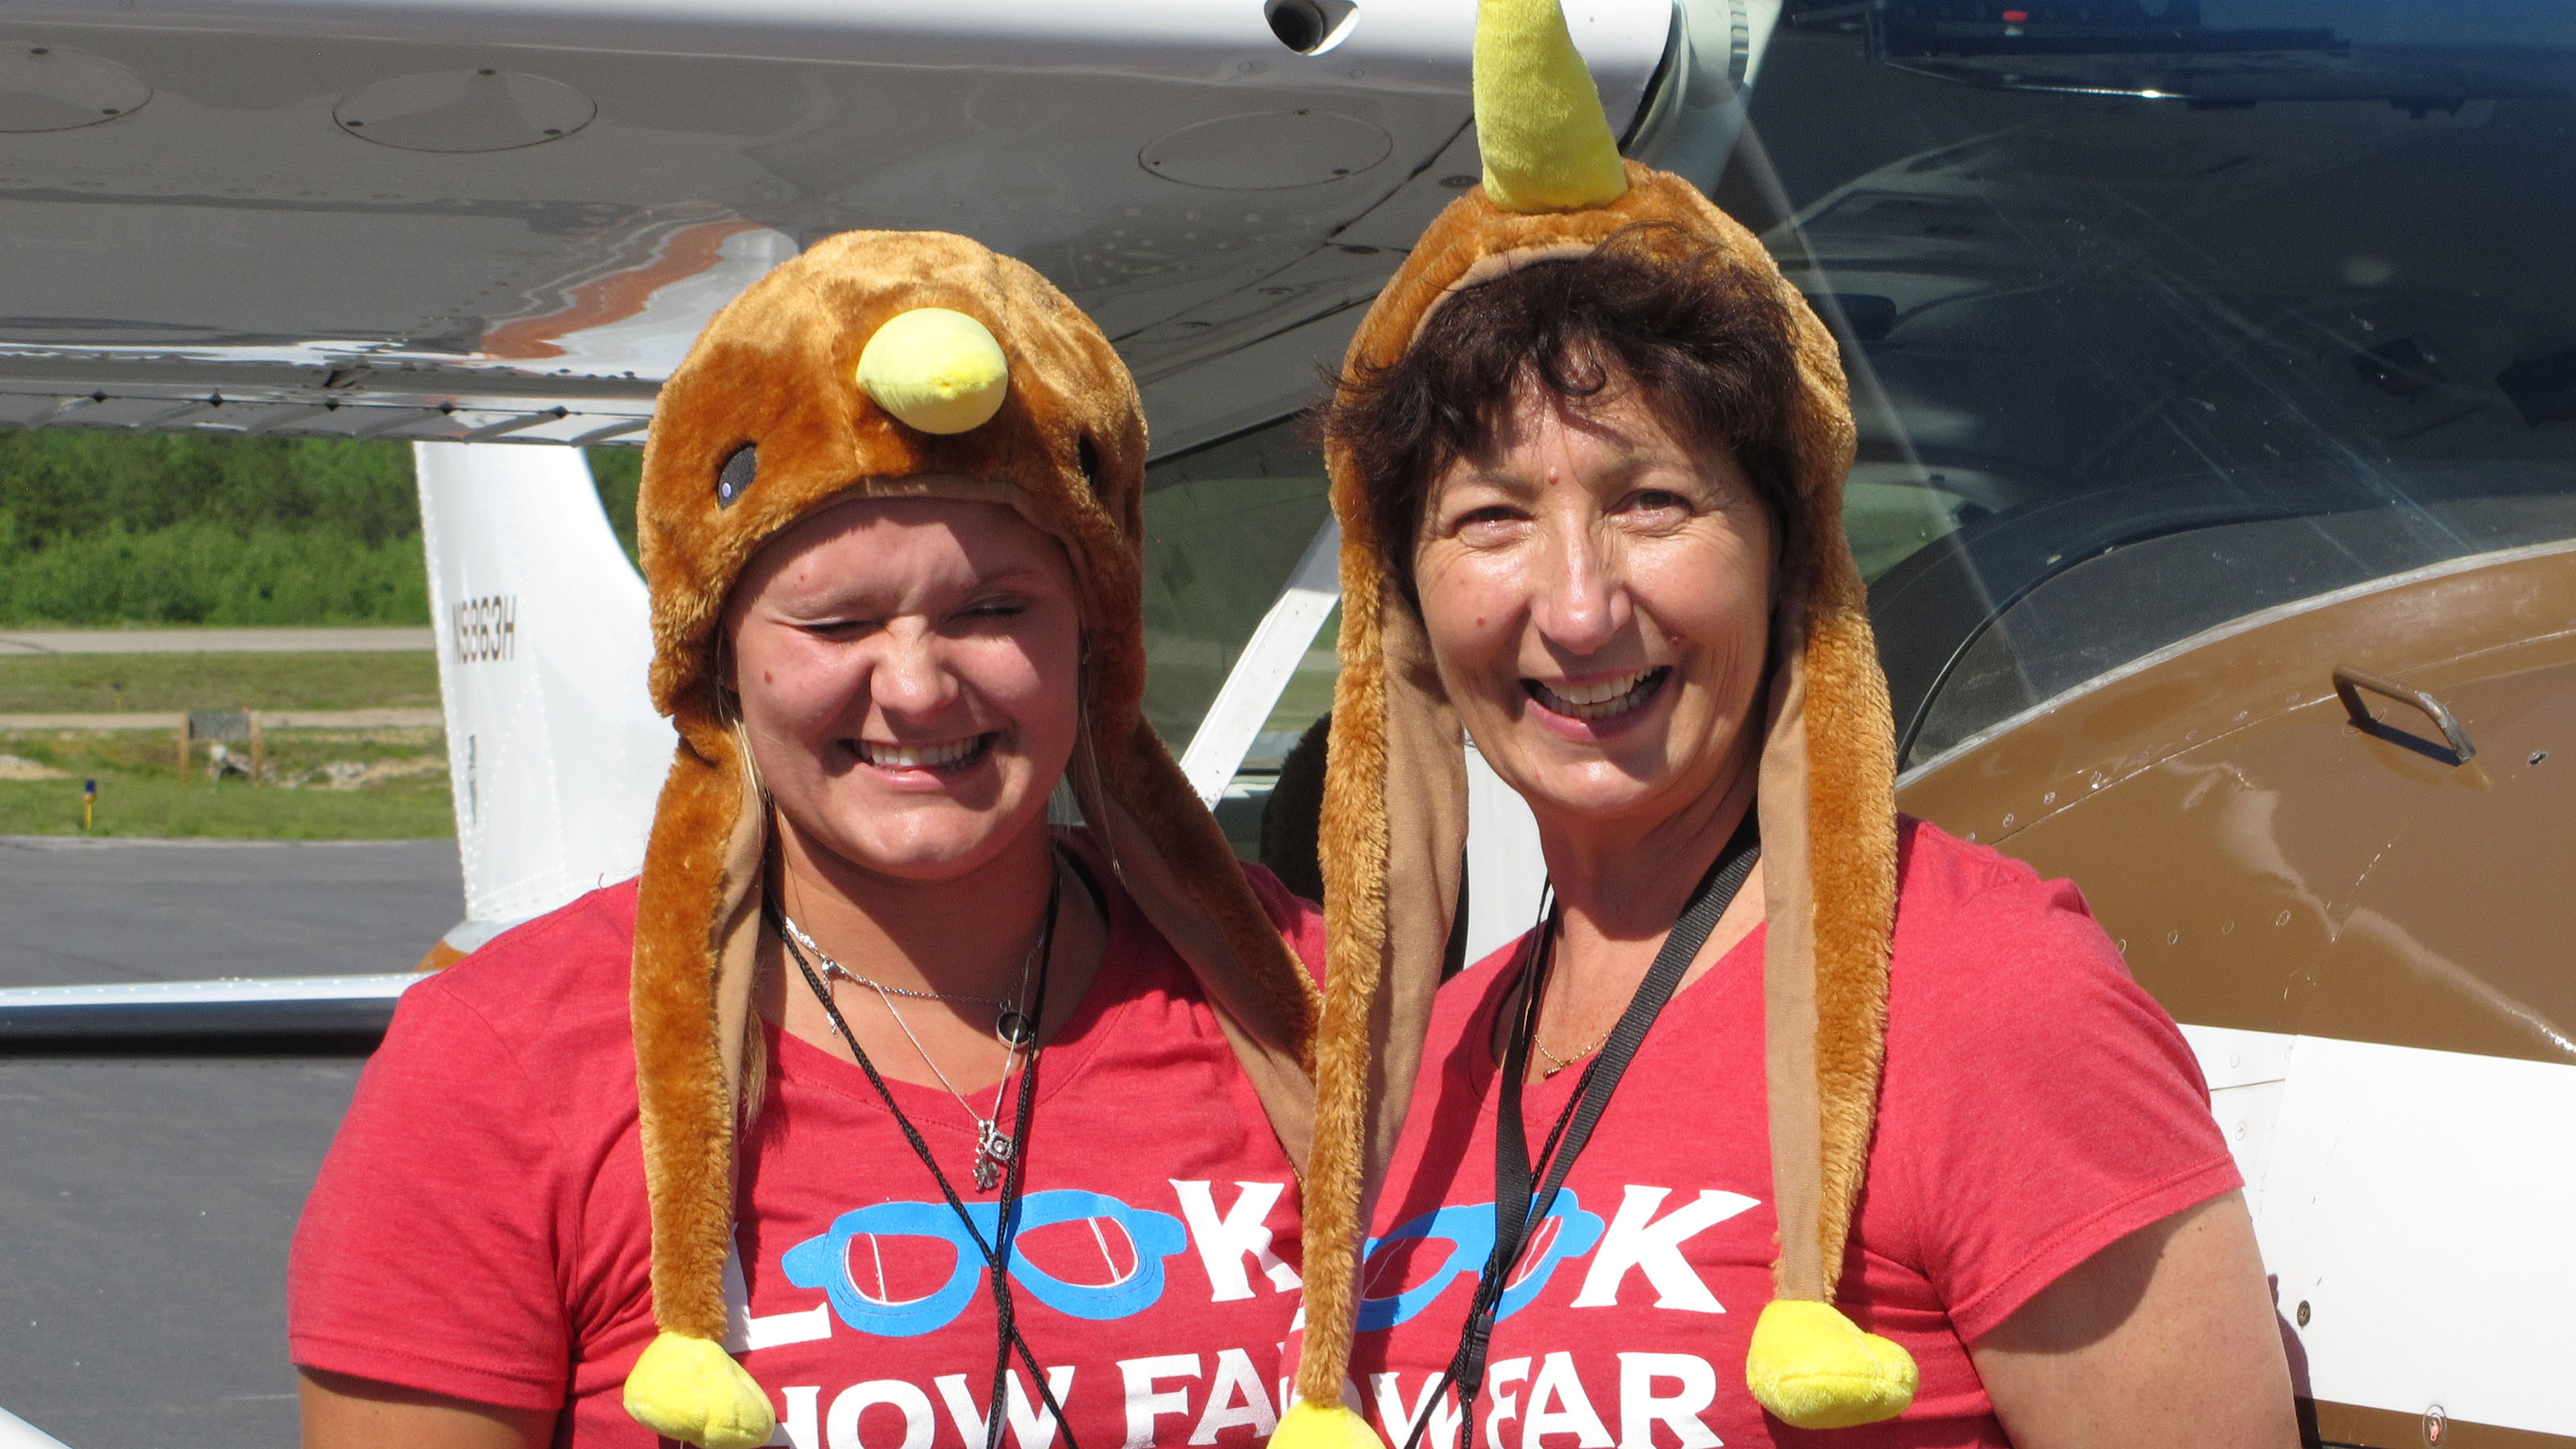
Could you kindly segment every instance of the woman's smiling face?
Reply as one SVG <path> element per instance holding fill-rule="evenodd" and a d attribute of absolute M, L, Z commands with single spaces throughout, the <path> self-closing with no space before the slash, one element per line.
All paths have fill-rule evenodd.
<path fill-rule="evenodd" d="M 1448 695 L 1485 759 L 1530 804 L 1544 831 L 1601 826 L 1648 829 L 1738 778 L 1758 738 L 1775 559 L 1774 529 L 1752 486 L 1730 455 L 1687 447 L 1622 376 L 1592 399 L 1566 400 L 1527 384 L 1516 390 L 1507 429 L 1479 456 L 1461 457 L 1428 488 L 1412 563 L 1423 619 Z"/>
<path fill-rule="evenodd" d="M 825 508 L 778 535 L 747 568 L 727 608 L 728 672 L 763 782 L 789 825 L 809 843 L 869 873 L 922 881 L 955 878 L 981 866 L 1043 824 L 1046 801 L 1072 754 L 1079 710 L 1080 610 L 1076 581 L 1062 546 L 1004 504 L 937 498 L 855 500 Z"/>

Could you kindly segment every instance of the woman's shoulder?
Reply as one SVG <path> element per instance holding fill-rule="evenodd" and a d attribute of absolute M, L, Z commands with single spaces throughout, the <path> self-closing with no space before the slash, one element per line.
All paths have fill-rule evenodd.
<path fill-rule="evenodd" d="M 1319 985 L 1326 968 L 1326 940 L 1323 907 L 1298 896 L 1267 868 L 1255 862 L 1237 862 L 1248 887 L 1267 918 Z M 1097 839 L 1086 826 L 1060 826 L 1055 830 L 1057 841 L 1073 855 L 1097 887 L 1114 903 L 1113 913 L 1133 909 Z"/>
<path fill-rule="evenodd" d="M 2119 1030 L 2171 1034 L 2170 1021 L 2130 975 L 2118 945 L 2094 918 L 2080 890 L 2069 879 L 2044 877 L 2027 863 L 1910 817 L 1900 821 L 1898 910 L 1891 955 L 1891 1040 L 1955 1028 L 1983 1038 L 2020 1029 L 2059 1036 L 2086 1022 L 2120 1022 Z"/>
<path fill-rule="evenodd" d="M 2060 929 L 2078 922 L 2093 930 L 2091 912 L 2075 882 L 2062 878 L 2044 878 L 2030 865 L 1989 846 L 1955 836 L 1928 821 L 1901 815 L 1898 822 L 1898 896 L 1896 936 L 1900 951 L 1910 938 L 1970 927 L 1986 932 Z"/>
<path fill-rule="evenodd" d="M 1325 916 L 1321 906 L 1298 896 L 1268 868 L 1255 862 L 1243 862 L 1242 869 L 1247 882 L 1274 927 L 1281 933 L 1319 985 L 1324 979 L 1326 960 Z"/>
<path fill-rule="evenodd" d="M 428 1032 L 452 1044 L 460 1038 L 479 1039 L 512 1056 L 543 1058 L 585 1048 L 626 1052 L 629 972 L 636 914 L 637 881 L 631 879 L 587 893 L 565 905 L 501 932 L 461 961 L 430 976 L 403 994 L 388 1045 Z"/>

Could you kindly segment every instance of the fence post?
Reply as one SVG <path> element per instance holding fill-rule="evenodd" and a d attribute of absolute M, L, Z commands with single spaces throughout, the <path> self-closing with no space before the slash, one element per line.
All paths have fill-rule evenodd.
<path fill-rule="evenodd" d="M 262 784 L 264 755 L 262 731 L 257 711 L 246 711 L 251 759 L 251 786 L 257 788 Z"/>
<path fill-rule="evenodd" d="M 176 747 L 178 778 L 183 785 L 188 781 L 190 769 L 190 719 L 184 711 L 176 730 Z"/>

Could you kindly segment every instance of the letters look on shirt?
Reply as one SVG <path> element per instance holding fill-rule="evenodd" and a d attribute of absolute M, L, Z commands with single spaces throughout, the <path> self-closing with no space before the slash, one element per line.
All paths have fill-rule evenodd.
<path fill-rule="evenodd" d="M 636 901 L 632 882 L 597 892 L 502 939 L 406 995 L 316 1187 L 295 1243 L 289 1296 L 296 1363 L 487 1403 L 566 1410 L 566 1443 L 647 1448 L 658 1441 L 619 1405 L 626 1370 L 654 1335 L 626 973 Z M 1294 1176 L 1197 984 L 1077 832 L 1072 849 L 1107 901 L 1108 946 L 1087 997 L 1046 1053 L 1015 1262 L 1018 1319 L 1084 1449 L 1153 1444 L 1253 1445 L 1274 1428 L 1278 1356 L 1297 1302 L 1298 1202 Z M 771 1395 L 788 1443 L 806 1449 L 982 1447 L 995 1331 L 988 1286 L 948 1207 L 857 1068 L 772 1028 L 765 1106 L 745 1138 L 742 1198 L 727 1286 L 739 1359 Z M 974 1124 L 939 1088 L 889 1082 L 899 1104 L 946 1164 L 971 1154 Z M 1264 906 L 1306 960 L 1321 961 L 1321 916 L 1256 867 L 1249 872 Z M 1039 1449 L 1050 1441 L 1034 1386 L 1015 1368 L 1008 1445 Z"/>

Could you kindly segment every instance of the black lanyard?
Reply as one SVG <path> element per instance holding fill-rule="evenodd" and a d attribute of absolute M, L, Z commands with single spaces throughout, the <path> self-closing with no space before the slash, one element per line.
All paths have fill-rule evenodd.
<path fill-rule="evenodd" d="M 1519 1018 L 1508 1040 L 1502 1072 L 1495 1145 L 1494 1247 L 1479 1277 L 1456 1354 L 1407 1435 L 1404 1449 L 1416 1449 L 1441 1391 L 1455 1389 L 1467 1432 L 1473 1433 L 1472 1411 L 1500 1301 L 1538 1221 L 1543 1220 L 1647 1032 L 1744 883 L 1759 855 L 1758 825 L 1750 809 L 1740 827 L 1701 880 L 1616 1025 L 1583 1072 L 1545 1142 L 1539 1162 L 1545 1177 L 1535 1193 L 1522 1111 L 1522 1088 L 1558 925 L 1555 909 L 1547 908 L 1536 942 L 1524 954 Z"/>
<path fill-rule="evenodd" d="M 1014 1349 L 1026 1366 L 1043 1405 L 1053 1417 L 1068 1449 L 1079 1448 L 1045 1373 L 1018 1328 L 1008 1274 L 1036 1090 L 1040 1049 L 1032 1042 L 1015 1099 L 1013 1136 L 1000 1196 L 995 1240 L 989 1245 L 922 1138 L 902 1110 L 842 1016 L 826 985 L 782 925 L 772 922 L 788 955 L 795 961 L 834 1026 L 987 1264 L 997 1320 L 996 1364 L 987 1414 L 987 1449 L 999 1449 L 1003 1427 L 1009 1362 Z M 1062 881 L 1059 873 L 1051 882 L 1031 1007 L 1033 1020 L 1041 1026 Z"/>

